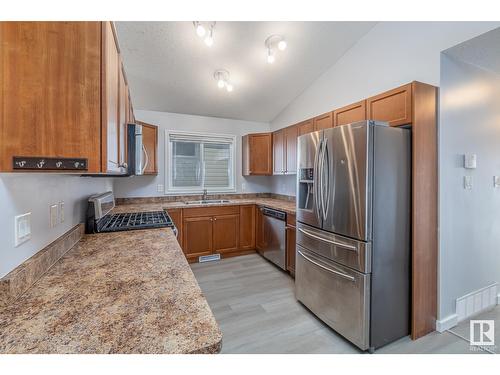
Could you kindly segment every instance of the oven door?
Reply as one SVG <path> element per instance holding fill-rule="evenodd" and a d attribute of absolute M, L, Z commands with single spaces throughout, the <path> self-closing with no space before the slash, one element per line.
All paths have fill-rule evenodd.
<path fill-rule="evenodd" d="M 370 284 L 370 274 L 366 274 L 353 270 L 314 254 L 297 244 L 296 261 L 296 298 L 312 311 L 319 318 L 336 331 L 364 351 L 369 348 Z"/>

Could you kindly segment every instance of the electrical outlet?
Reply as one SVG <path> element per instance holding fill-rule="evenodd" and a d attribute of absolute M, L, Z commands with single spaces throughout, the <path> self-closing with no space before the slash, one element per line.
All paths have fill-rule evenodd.
<path fill-rule="evenodd" d="M 164 185 L 162 184 L 158 184 L 157 187 L 157 192 L 161 192 L 160 193 L 164 191 Z"/>
<path fill-rule="evenodd" d="M 494 182 L 493 180 L 494 186 L 494 188 L 500 188 L 500 176 L 494 176 Z"/>
<path fill-rule="evenodd" d="M 464 189 L 469 190 L 471 190 L 473 187 L 473 181 L 472 176 L 464 176 Z"/>
<path fill-rule="evenodd" d="M 15 247 L 17 247 L 31 238 L 31 212 L 16 216 L 15 217 Z"/>
<path fill-rule="evenodd" d="M 64 201 L 60 201 L 59 204 L 59 222 L 62 223 L 64 222 L 65 218 L 64 205 Z"/>
<path fill-rule="evenodd" d="M 58 223 L 58 205 L 56 204 L 50 206 L 50 213 L 49 222 L 50 228 L 54 228 Z"/>

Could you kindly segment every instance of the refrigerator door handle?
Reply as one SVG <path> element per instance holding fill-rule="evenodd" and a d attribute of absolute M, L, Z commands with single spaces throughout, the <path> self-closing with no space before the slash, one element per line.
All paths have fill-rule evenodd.
<path fill-rule="evenodd" d="M 324 220 L 327 220 L 329 207 L 331 190 L 330 187 L 330 174 L 329 155 L 328 144 L 325 140 L 324 151 L 324 157 L 326 164 L 325 172 L 326 174 L 326 191 L 325 216 Z"/>
<path fill-rule="evenodd" d="M 326 220 L 326 216 L 327 214 L 326 210 L 325 195 L 325 183 L 324 179 L 325 171 L 325 165 L 324 167 L 325 157 L 326 146 L 327 142 L 324 138 L 323 141 L 321 145 L 320 154 L 320 188 L 321 192 L 320 196 L 321 202 L 321 215 L 323 220 Z"/>
<path fill-rule="evenodd" d="M 328 272 L 346 279 L 352 282 L 355 282 L 356 280 L 354 277 L 349 275 L 332 269 L 321 264 L 306 256 L 302 251 L 298 250 L 297 249 L 298 254 L 300 254 L 304 259 Z"/>
<path fill-rule="evenodd" d="M 313 171 L 313 191 L 314 205 L 316 218 L 317 218 L 319 222 L 321 220 L 320 211 L 319 213 L 320 205 L 319 207 L 320 202 L 319 195 L 320 194 L 319 183 L 318 173 L 319 171 L 319 161 L 320 157 L 321 147 L 323 140 L 321 139 L 317 147 L 315 156 L 314 160 Z"/>
<path fill-rule="evenodd" d="M 298 228 L 299 231 L 307 236 L 330 244 L 344 248 L 351 251 L 358 252 L 358 248 L 355 246 L 336 241 L 326 239 L 316 235 L 307 230 L 302 228 Z"/>

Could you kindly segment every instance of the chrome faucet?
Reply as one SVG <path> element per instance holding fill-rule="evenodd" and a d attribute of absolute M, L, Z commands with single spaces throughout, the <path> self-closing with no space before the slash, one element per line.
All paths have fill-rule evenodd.
<path fill-rule="evenodd" d="M 204 189 L 203 192 L 202 200 L 207 200 L 208 196 L 207 191 L 207 189 Z"/>

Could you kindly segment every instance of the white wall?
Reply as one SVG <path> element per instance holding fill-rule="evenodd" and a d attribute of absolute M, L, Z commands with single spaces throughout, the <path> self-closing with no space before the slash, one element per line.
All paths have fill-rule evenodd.
<path fill-rule="evenodd" d="M 158 166 L 159 172 L 157 176 L 138 176 L 130 178 L 116 178 L 114 184 L 116 197 L 137 197 L 160 196 L 165 195 L 157 191 L 157 184 L 165 185 L 165 130 L 176 130 L 209 133 L 227 134 L 236 135 L 237 144 L 236 151 L 236 186 L 237 192 L 270 192 L 270 178 L 259 176 L 243 177 L 241 173 L 242 162 L 241 157 L 241 136 L 248 133 L 269 131 L 269 124 L 265 123 L 210 117 L 151 111 L 137 110 L 135 113 L 137 120 L 159 126 L 158 133 L 159 142 L 158 155 Z"/>
<path fill-rule="evenodd" d="M 440 216 L 439 221 L 440 233 L 439 282 L 439 310 L 438 319 L 445 321 L 449 319 L 456 313 L 456 299 L 500 280 L 500 188 L 494 188 L 493 175 L 500 175 L 500 75 L 490 72 L 443 54 L 441 61 L 442 70 L 441 77 L 439 146 Z M 477 169 L 467 170 L 463 168 L 463 157 L 465 153 L 477 153 Z M 469 174 L 473 179 L 473 188 L 469 190 L 464 189 L 463 177 Z M 496 43 L 486 48 L 499 48 Z"/>
<path fill-rule="evenodd" d="M 500 22 L 380 22 L 350 49 L 331 67 L 285 108 L 271 123 L 271 130 L 276 130 L 363 99 L 415 80 L 439 86 L 440 52 L 459 43 L 499 26 Z M 295 195 L 295 185 L 288 176 L 273 176 L 271 179 L 272 193 Z"/>
<path fill-rule="evenodd" d="M 282 111 L 270 124 L 273 131 L 357 101 L 409 82 L 416 80 L 439 86 L 440 52 L 452 46 L 499 26 L 500 22 L 381 22 L 356 43 L 351 49 Z"/>
<path fill-rule="evenodd" d="M 1 241 L 0 252 L 0 277 L 5 275 L 17 266 L 80 222 L 84 220 L 86 205 L 86 198 L 93 194 L 112 190 L 112 180 L 108 178 L 85 178 L 76 176 L 37 174 L 0 174 L 0 237 Z M 17 247 L 14 246 L 14 216 L 21 214 L 31 212 L 31 226 L 32 236 L 31 240 Z M 65 206 L 65 221 L 54 228 L 49 228 L 49 206 L 64 200 Z"/>

